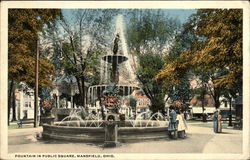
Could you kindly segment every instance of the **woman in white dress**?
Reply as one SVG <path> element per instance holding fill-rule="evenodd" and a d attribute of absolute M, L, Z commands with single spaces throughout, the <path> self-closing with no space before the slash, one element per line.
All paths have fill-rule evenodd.
<path fill-rule="evenodd" d="M 186 122 L 184 118 L 184 114 L 180 111 L 177 111 L 177 116 L 176 118 L 177 122 L 178 126 L 177 124 L 178 137 L 181 138 L 185 138 L 186 134 L 187 126 Z"/>

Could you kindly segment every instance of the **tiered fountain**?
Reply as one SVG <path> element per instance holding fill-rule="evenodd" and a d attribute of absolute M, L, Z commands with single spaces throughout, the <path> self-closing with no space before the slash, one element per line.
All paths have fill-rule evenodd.
<path fill-rule="evenodd" d="M 119 72 L 121 64 L 129 60 L 128 57 L 129 56 L 118 54 L 119 49 L 118 48 L 119 44 L 120 36 L 121 35 L 117 34 L 114 41 L 113 54 L 106 55 L 101 58 L 101 63 L 104 70 L 101 81 L 100 85 L 91 86 L 88 91 L 88 96 L 89 102 L 94 101 L 99 97 L 102 103 L 108 111 L 106 115 L 106 119 L 104 121 L 100 113 L 94 114 L 90 113 L 85 119 L 82 119 L 80 115 L 82 113 L 72 110 L 69 116 L 65 117 L 62 121 L 58 122 L 54 122 L 54 124 L 43 124 L 43 138 L 68 140 L 72 141 L 74 140 L 78 142 L 80 141 L 89 142 L 105 142 L 109 140 L 122 142 L 148 140 L 148 139 L 153 140 L 167 137 L 167 127 L 168 121 L 165 121 L 160 113 L 156 113 L 151 115 L 149 119 L 142 119 L 143 115 L 151 113 L 141 113 L 137 115 L 136 119 L 126 118 L 126 120 L 123 120 L 123 125 L 120 125 L 120 123 L 109 123 L 110 120 L 115 122 L 120 121 L 118 110 L 120 106 L 118 98 L 121 96 L 131 95 L 132 91 L 140 88 L 132 84 L 122 85 L 119 80 L 120 76 Z M 112 128 L 111 131 L 107 131 L 109 127 Z"/>
<path fill-rule="evenodd" d="M 120 80 L 121 76 L 120 72 L 121 70 L 120 68 L 122 63 L 126 63 L 128 59 L 128 57 L 120 53 L 118 54 L 119 49 L 118 44 L 119 46 L 120 37 L 118 33 L 114 41 L 113 54 L 109 54 L 102 57 L 101 60 L 100 84 L 98 85 L 94 85 L 89 87 L 88 92 L 88 104 L 94 104 L 98 99 L 99 101 L 104 89 L 105 91 L 110 84 L 115 84 L 117 88 L 119 91 L 119 95 L 122 96 L 126 96 L 131 95 L 131 93 L 135 90 L 140 88 L 134 84 L 129 83 L 125 83 Z"/>

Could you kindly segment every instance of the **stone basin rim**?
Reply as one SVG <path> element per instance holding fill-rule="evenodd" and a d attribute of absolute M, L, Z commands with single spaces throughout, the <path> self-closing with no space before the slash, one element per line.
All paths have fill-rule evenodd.
<path fill-rule="evenodd" d="M 64 129 L 89 129 L 96 130 L 105 128 L 103 127 L 83 127 L 67 126 L 63 126 L 53 125 L 47 124 L 43 124 L 43 127 L 59 128 Z M 140 127 L 134 126 L 136 127 L 130 126 L 132 127 L 118 127 L 119 130 L 123 130 L 132 129 L 130 130 L 136 129 L 140 130 L 141 128 L 141 130 L 146 129 L 156 129 L 165 128 L 168 126 L 154 126 L 144 127 Z"/>

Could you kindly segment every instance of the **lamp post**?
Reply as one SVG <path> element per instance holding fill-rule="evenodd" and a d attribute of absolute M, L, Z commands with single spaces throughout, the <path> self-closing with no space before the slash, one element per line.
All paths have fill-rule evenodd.
<path fill-rule="evenodd" d="M 228 126 L 233 126 L 232 123 L 232 98 L 230 98 L 230 100 L 229 104 L 230 102 L 229 107 L 229 122 Z"/>
<path fill-rule="evenodd" d="M 38 124 L 38 87 L 39 71 L 39 37 L 37 40 L 37 45 L 36 60 L 35 75 L 35 93 L 34 97 L 35 95 L 34 108 L 34 128 L 36 128 Z"/>

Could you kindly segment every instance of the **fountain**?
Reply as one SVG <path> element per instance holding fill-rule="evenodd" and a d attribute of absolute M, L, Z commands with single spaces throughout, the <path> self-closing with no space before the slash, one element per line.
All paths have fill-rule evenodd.
<path fill-rule="evenodd" d="M 89 87 L 87 95 L 88 95 L 87 102 L 89 104 L 94 104 L 96 100 L 100 100 L 100 98 L 104 90 L 106 90 L 108 86 L 112 83 L 115 83 L 117 88 L 119 91 L 119 95 L 122 96 L 126 96 L 131 95 L 131 94 L 134 90 L 139 89 L 139 87 L 133 84 L 125 83 L 127 82 L 123 82 L 119 79 L 121 78 L 119 73 L 120 69 L 119 69 L 121 64 L 126 62 L 128 59 L 128 57 L 124 55 L 120 54 L 118 54 L 118 44 L 120 36 L 117 34 L 115 39 L 114 42 L 113 54 L 111 55 L 106 55 L 101 58 L 101 67 L 100 84 L 91 86 Z"/>
<path fill-rule="evenodd" d="M 101 118 L 103 116 L 99 112 L 95 113 L 91 113 L 83 119 L 80 115 L 81 115 L 80 111 L 72 111 L 70 115 L 59 121 L 52 124 L 43 124 L 43 138 L 56 139 L 75 141 L 92 142 L 106 142 L 104 144 L 116 146 L 117 142 L 125 142 L 143 140 L 154 140 L 168 137 L 167 130 L 168 121 L 164 120 L 161 113 L 155 113 L 146 119 L 142 117 L 151 114 L 148 112 L 144 112 L 137 115 L 135 119 L 128 117 L 121 117 L 119 111 L 120 103 L 119 101 L 120 97 L 130 95 L 135 90 L 140 88 L 137 85 L 129 83 L 121 83 L 120 78 L 120 70 L 123 63 L 129 62 L 129 57 L 126 48 L 123 54 L 119 53 L 119 45 L 120 37 L 123 37 L 122 44 L 124 41 L 124 36 L 121 29 L 116 35 L 114 41 L 113 54 L 107 54 L 101 58 L 101 68 L 104 68 L 101 72 L 101 81 L 99 85 L 90 86 L 88 90 L 88 104 L 93 104 L 98 99 L 101 103 L 101 105 L 107 109 L 105 119 Z M 125 45 L 123 44 L 123 50 Z"/>

